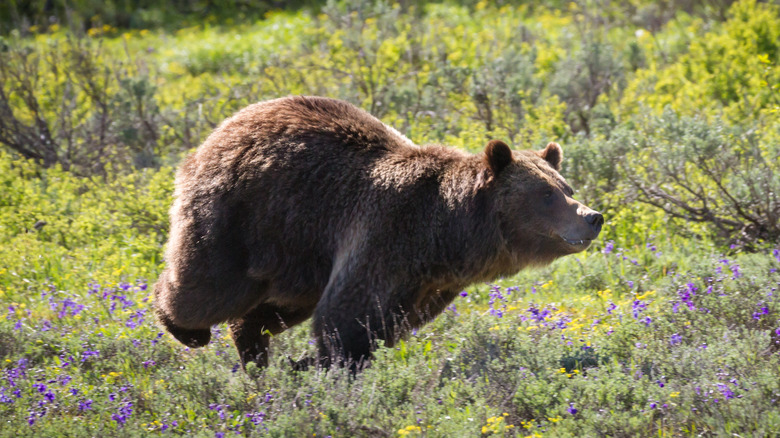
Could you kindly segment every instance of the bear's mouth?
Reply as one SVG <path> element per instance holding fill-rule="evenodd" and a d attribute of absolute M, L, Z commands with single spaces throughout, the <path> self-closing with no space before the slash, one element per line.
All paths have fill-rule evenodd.
<path fill-rule="evenodd" d="M 592 239 L 571 239 L 563 236 L 559 236 L 564 242 L 571 246 L 578 247 L 586 247 L 590 245 L 592 241 Z"/>

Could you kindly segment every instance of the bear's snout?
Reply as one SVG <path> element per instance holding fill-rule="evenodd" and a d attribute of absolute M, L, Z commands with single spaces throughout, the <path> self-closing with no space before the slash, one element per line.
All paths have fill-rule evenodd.
<path fill-rule="evenodd" d="M 577 252 L 586 249 L 599 234 L 604 223 L 604 218 L 602 214 L 574 200 L 570 200 L 570 205 L 576 208 L 576 216 L 569 216 L 571 221 L 562 221 L 568 226 L 554 233 L 558 235 L 562 241 L 566 243 L 565 250 Z"/>
<path fill-rule="evenodd" d="M 580 227 L 580 233 L 588 235 L 587 239 L 593 239 L 598 236 L 604 223 L 604 218 L 602 214 L 576 201 L 572 201 L 577 205 L 577 214 L 584 223 L 587 224 L 584 228 Z"/>
<path fill-rule="evenodd" d="M 603 215 L 600 213 L 595 211 L 591 211 L 593 212 L 588 213 L 585 217 L 586 222 L 591 226 L 593 230 L 596 234 L 600 233 L 602 225 L 603 225 L 604 221 Z"/>

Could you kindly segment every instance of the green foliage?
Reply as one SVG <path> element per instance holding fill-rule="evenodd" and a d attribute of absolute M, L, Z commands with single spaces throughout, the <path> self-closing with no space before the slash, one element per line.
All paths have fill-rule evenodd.
<path fill-rule="evenodd" d="M 707 123 L 699 119 L 680 117 L 668 109 L 660 118 L 652 117 L 638 126 L 636 140 L 629 144 L 621 175 L 628 183 L 627 191 L 641 201 L 660 208 L 672 216 L 710 225 L 721 238 L 733 238 L 732 242 L 743 245 L 752 243 L 759 239 L 775 243 L 780 237 L 780 198 L 776 195 L 780 191 L 779 162 L 780 151 L 771 132 L 766 134 L 750 125 L 738 128 L 729 127 L 720 122 Z"/>
<path fill-rule="evenodd" d="M 0 154 L 0 188 L 0 234 L 3 244 L 0 248 L 0 263 L 3 267 L 0 287 L 22 291 L 31 283 L 53 282 L 61 287 L 83 286 L 83 279 L 98 280 L 126 276 L 149 279 L 156 277 L 161 261 L 160 248 L 167 234 L 167 213 L 173 188 L 173 169 L 164 167 L 156 171 L 149 170 L 111 178 L 108 182 L 101 178 L 79 178 L 59 168 L 38 169 L 29 161 L 13 160 L 6 154 Z"/>
<path fill-rule="evenodd" d="M 221 22 L 231 24 L 236 21 L 242 21 L 259 18 L 270 11 L 283 7 L 294 9 L 306 6 L 314 7 L 323 2 L 315 0 L 291 0 L 283 3 L 263 0 L 202 0 L 161 2 L 150 0 L 73 0 L 66 1 L 36 0 L 21 1 L 12 0 L 0 5 L 0 33 L 6 33 L 15 28 L 20 28 L 34 32 L 39 27 L 47 28 L 52 22 L 70 25 L 73 29 L 127 28 L 138 29 L 153 27 L 179 28 L 204 21 L 209 22 Z"/>
<path fill-rule="evenodd" d="M 104 172 L 107 163 L 112 162 L 116 165 L 134 164 L 138 168 L 156 165 L 158 157 L 169 151 L 160 147 L 165 140 L 158 131 L 162 115 L 156 101 L 154 80 L 142 72 L 144 67 L 126 58 L 119 60 L 106 53 L 101 44 L 69 36 L 36 42 L 25 42 L 0 55 L 0 141 L 9 149 L 24 157 L 37 160 L 45 167 L 59 165 L 76 173 L 87 175 Z"/>
<path fill-rule="evenodd" d="M 723 23 L 706 23 L 713 28 L 708 30 L 703 22 L 679 23 L 679 30 L 697 36 L 688 40 L 689 48 L 672 63 L 665 58 L 654 60 L 647 69 L 638 71 L 636 76 L 631 82 L 623 99 L 627 109 L 634 108 L 641 103 L 660 110 L 667 106 L 686 115 L 703 114 L 710 116 L 724 116 L 733 124 L 756 118 L 765 118 L 777 123 L 780 104 L 780 70 L 778 66 L 780 51 L 780 7 L 772 3 L 757 3 L 753 1 L 736 2 L 730 9 L 727 20 Z M 643 36 L 640 41 L 647 49 L 659 43 L 654 35 Z"/>

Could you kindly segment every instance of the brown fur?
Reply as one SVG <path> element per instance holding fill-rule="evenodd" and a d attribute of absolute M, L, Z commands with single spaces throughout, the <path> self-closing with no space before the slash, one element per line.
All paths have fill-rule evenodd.
<path fill-rule="evenodd" d="M 502 141 L 491 141 L 483 154 L 474 155 L 437 145 L 420 147 L 365 112 L 345 102 L 315 97 L 288 97 L 251 105 L 225 121 L 182 165 L 177 175 L 165 269 L 155 286 L 155 305 L 159 320 L 177 339 L 193 347 L 208 343 L 210 326 L 227 320 L 242 361 L 266 365 L 269 336 L 313 317 L 321 358 L 339 357 L 358 361 L 369 356 L 377 337 L 392 346 L 408 328 L 420 326 L 440 313 L 466 285 L 515 273 L 528 265 L 548 263 L 558 257 L 584 249 L 598 235 L 603 218 L 570 198 L 571 190 L 557 171 L 563 152 L 554 142 L 541 152 L 512 151 Z M 587 240 L 579 244 L 564 241 Z"/>

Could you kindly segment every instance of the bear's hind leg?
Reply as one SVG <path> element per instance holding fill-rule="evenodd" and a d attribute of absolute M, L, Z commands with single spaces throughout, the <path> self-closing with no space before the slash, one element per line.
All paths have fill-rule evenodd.
<path fill-rule="evenodd" d="M 268 348 L 271 335 L 275 335 L 308 319 L 313 314 L 313 308 L 288 309 L 265 303 L 261 303 L 241 318 L 234 319 L 229 322 L 229 327 L 243 367 L 252 360 L 260 367 L 268 366 Z"/>

